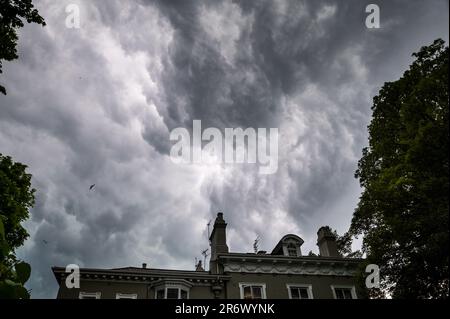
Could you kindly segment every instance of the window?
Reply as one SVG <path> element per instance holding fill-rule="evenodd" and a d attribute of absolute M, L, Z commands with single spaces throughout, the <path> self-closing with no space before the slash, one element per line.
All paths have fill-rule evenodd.
<path fill-rule="evenodd" d="M 265 284 L 255 283 L 240 283 L 239 285 L 240 289 L 240 293 L 241 299 L 266 299 L 266 286 Z"/>
<path fill-rule="evenodd" d="M 335 291 L 336 299 L 352 299 L 351 289 L 349 288 L 335 288 Z"/>
<path fill-rule="evenodd" d="M 287 287 L 290 300 L 291 299 L 313 299 L 312 289 L 311 285 L 288 284 Z"/>
<path fill-rule="evenodd" d="M 333 294 L 335 299 L 357 299 L 356 295 L 355 288 L 354 286 L 332 286 L 332 288 Z"/>
<path fill-rule="evenodd" d="M 183 279 L 171 278 L 173 279 L 162 279 L 155 281 L 151 283 L 150 288 L 155 290 L 155 299 L 189 299 L 189 294 L 190 288 L 194 285 L 187 280 Z"/>
<path fill-rule="evenodd" d="M 297 247 L 293 244 L 291 243 L 287 245 L 287 248 L 288 256 L 295 257 L 297 257 L 298 256 L 297 251 Z"/>
<path fill-rule="evenodd" d="M 165 299 L 165 289 L 160 289 L 156 291 L 156 299 Z"/>
<path fill-rule="evenodd" d="M 166 287 L 168 288 L 163 288 L 156 290 L 156 294 L 155 298 L 158 299 L 188 299 L 188 291 L 185 289 L 178 287 Z"/>
<path fill-rule="evenodd" d="M 101 295 L 101 293 L 99 292 L 80 292 L 79 295 L 79 299 L 100 299 Z"/>
<path fill-rule="evenodd" d="M 137 294 L 131 294 L 117 293 L 116 295 L 116 299 L 137 299 Z"/>
<path fill-rule="evenodd" d="M 180 299 L 178 298 L 179 294 L 179 289 L 177 288 L 168 288 L 166 294 L 166 298 L 169 299 Z"/>

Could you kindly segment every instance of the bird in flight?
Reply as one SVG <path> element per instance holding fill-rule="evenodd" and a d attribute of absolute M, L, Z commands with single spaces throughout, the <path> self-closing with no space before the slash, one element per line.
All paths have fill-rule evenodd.
<path fill-rule="evenodd" d="M 49 243 L 45 240 L 43 240 L 41 241 L 45 244 L 47 244 Z"/>
<path fill-rule="evenodd" d="M 92 190 L 95 186 L 95 184 L 92 184 L 89 188 L 89 190 Z"/>

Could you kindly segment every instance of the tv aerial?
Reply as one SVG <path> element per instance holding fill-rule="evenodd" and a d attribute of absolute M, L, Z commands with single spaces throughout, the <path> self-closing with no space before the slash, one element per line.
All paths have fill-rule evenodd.
<path fill-rule="evenodd" d="M 260 240 L 260 236 L 258 235 L 254 241 L 253 246 L 253 247 L 255 254 L 258 252 L 258 247 Z"/>
<path fill-rule="evenodd" d="M 208 253 L 209 249 L 209 248 L 206 249 L 201 252 L 202 256 L 203 254 L 204 260 L 204 265 L 206 265 L 206 261 L 207 257 L 211 254 Z"/>
<path fill-rule="evenodd" d="M 210 242 L 210 225 L 212 220 L 209 220 L 207 224 L 207 230 L 208 242 Z"/>

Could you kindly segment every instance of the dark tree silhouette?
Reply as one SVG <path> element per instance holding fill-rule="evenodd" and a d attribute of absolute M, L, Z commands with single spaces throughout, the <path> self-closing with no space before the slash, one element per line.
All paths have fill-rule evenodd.
<path fill-rule="evenodd" d="M 379 264 L 381 279 L 381 289 L 373 295 L 386 292 L 395 298 L 449 298 L 449 196 L 449 161 L 448 157 L 449 145 L 449 125 L 448 121 L 449 105 L 448 87 L 449 49 L 445 45 L 443 40 L 437 39 L 429 46 L 422 47 L 418 53 L 412 54 L 416 59 L 399 80 L 385 83 L 378 95 L 374 99 L 372 120 L 369 126 L 369 146 L 363 149 L 363 155 L 359 162 L 356 176 L 364 190 L 354 213 L 349 233 L 351 236 L 363 234 L 363 250 L 367 255 L 367 263 Z"/>
<path fill-rule="evenodd" d="M 3 60 L 10 61 L 18 58 L 16 46 L 18 39 L 17 30 L 25 25 L 24 24 L 23 20 L 29 23 L 36 23 L 45 26 L 44 19 L 39 14 L 32 4 L 32 0 L 0 0 L 0 74 L 3 73 L 2 66 Z M 0 84 L 0 92 L 6 95 L 6 89 Z"/>
<path fill-rule="evenodd" d="M 27 219 L 29 215 L 29 210 L 34 204 L 34 194 L 35 190 L 31 187 L 31 175 L 26 173 L 26 166 L 20 163 L 13 162 L 11 158 L 0 154 L 0 299 L 7 298 L 29 298 L 29 293 L 23 286 L 30 276 L 31 268 L 27 263 L 17 260 L 15 253 L 15 249 L 21 246 L 29 235 L 23 227 L 21 223 Z"/>

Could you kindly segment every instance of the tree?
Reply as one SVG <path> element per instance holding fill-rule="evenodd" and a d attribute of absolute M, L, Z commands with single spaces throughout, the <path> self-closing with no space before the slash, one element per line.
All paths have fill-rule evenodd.
<path fill-rule="evenodd" d="M 30 276 L 31 268 L 27 263 L 18 260 L 15 254 L 15 249 L 21 246 L 28 237 L 28 234 L 21 224 L 25 220 L 29 217 L 29 210 L 34 204 L 34 195 L 35 191 L 31 186 L 31 175 L 26 173 L 26 166 L 20 163 L 16 163 L 12 161 L 11 157 L 0 155 L 0 298 L 29 298 L 29 293 L 23 286 Z"/>
<path fill-rule="evenodd" d="M 358 250 L 354 251 L 353 251 L 351 246 L 353 241 L 352 238 L 351 234 L 349 233 L 348 232 L 341 236 L 337 233 L 337 231 L 328 226 L 324 226 L 324 228 L 327 228 L 329 233 L 331 233 L 334 237 L 336 241 L 337 250 L 339 254 L 340 255 L 345 258 L 361 258 L 362 256 L 362 252 Z"/>
<path fill-rule="evenodd" d="M 369 127 L 369 146 L 363 149 L 363 155 L 359 162 L 355 177 L 359 179 L 363 191 L 353 216 L 349 235 L 363 235 L 363 250 L 367 255 L 367 263 L 379 264 L 381 279 L 381 292 L 389 293 L 393 298 L 449 298 L 449 224 L 449 188 L 448 169 L 449 133 L 448 58 L 449 50 L 442 39 L 438 39 L 428 46 L 422 47 L 418 53 L 414 53 L 415 61 L 399 80 L 392 82 L 386 82 L 373 101 L 373 117 Z"/>
<path fill-rule="evenodd" d="M 18 38 L 17 34 L 17 30 L 25 25 L 22 19 L 24 19 L 29 23 L 36 23 L 45 26 L 45 22 L 33 5 L 31 0 L 0 0 L 0 74 L 3 73 L 2 66 L 2 60 L 10 61 L 18 58 L 16 47 Z M 0 92 L 6 95 L 6 89 L 0 84 Z"/>

